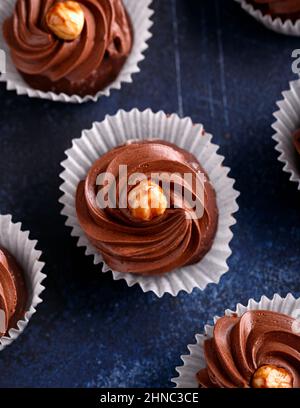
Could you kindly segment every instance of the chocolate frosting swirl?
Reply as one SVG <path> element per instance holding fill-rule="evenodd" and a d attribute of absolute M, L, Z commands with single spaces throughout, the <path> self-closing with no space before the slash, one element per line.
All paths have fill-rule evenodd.
<path fill-rule="evenodd" d="M 255 6 L 260 8 L 265 14 L 269 14 L 274 17 L 281 17 L 285 19 L 291 18 L 293 20 L 300 18 L 300 4 L 299 0 L 247 0 Z"/>
<path fill-rule="evenodd" d="M 293 388 L 300 388 L 300 336 L 293 332 L 292 327 L 295 320 L 289 316 L 274 312 L 260 310 L 247 312 L 241 317 L 233 316 L 223 317 L 217 321 L 214 330 L 213 338 L 206 340 L 204 346 L 207 367 L 199 372 L 197 376 L 200 386 L 206 388 L 249 388 L 253 374 L 259 368 L 264 365 L 273 365 L 285 369 L 293 376 Z"/>
<path fill-rule="evenodd" d="M 27 291 L 23 274 L 20 267 L 16 261 L 8 251 L 4 249 L 0 249 L 0 337 L 6 334 L 10 328 L 16 327 L 17 321 L 23 318 L 26 310 L 27 296 Z"/>
<path fill-rule="evenodd" d="M 75 41 L 64 41 L 56 37 L 46 26 L 45 17 L 48 11 L 57 0 L 18 0 L 12 17 L 5 21 L 3 29 L 5 39 L 10 48 L 12 58 L 17 68 L 28 82 L 39 89 L 82 94 L 98 91 L 114 80 L 120 71 L 131 49 L 132 43 L 132 37 L 131 26 L 123 5 L 122 0 L 78 0 L 85 14 L 85 24 L 81 35 Z"/>
<path fill-rule="evenodd" d="M 114 270 L 118 271 L 149 275 L 166 273 L 178 267 L 198 262 L 210 249 L 216 232 L 218 216 L 215 193 L 204 171 L 194 156 L 172 144 L 156 140 L 132 143 L 115 148 L 98 159 L 91 168 L 86 179 L 79 184 L 77 192 L 76 206 L 79 223 L 92 244 L 98 249 L 107 264 Z M 118 179 L 119 165 L 127 165 L 128 177 L 137 172 L 143 173 L 148 179 L 150 174 L 162 172 L 185 174 L 189 173 L 198 178 L 198 172 L 205 174 L 204 193 L 204 213 L 201 219 L 189 219 L 187 207 L 174 208 L 176 197 L 173 190 L 170 194 L 170 206 L 163 215 L 146 222 L 133 218 L 128 208 L 122 209 L 118 203 L 115 209 L 101 209 L 96 201 L 97 188 L 96 181 L 98 175 L 104 172 L 114 175 L 118 181 L 117 189 L 121 189 L 122 181 Z M 196 194 L 192 186 L 192 194 Z"/>

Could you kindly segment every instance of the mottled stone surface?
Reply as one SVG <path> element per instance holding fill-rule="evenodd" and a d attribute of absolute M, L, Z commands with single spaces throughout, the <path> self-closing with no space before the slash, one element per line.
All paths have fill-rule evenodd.
<path fill-rule="evenodd" d="M 16 96 L 15 92 L 7 92 L 2 84 L 0 91 L 0 186 L 0 208 L 2 213 L 12 213 L 39 241 L 48 276 L 44 301 L 22 337 L 0 355 L 0 387 L 32 386 L 36 387 L 171 386 L 170 378 L 175 375 L 174 369 L 194 336 L 212 316 L 251 297 L 259 298 L 263 294 L 271 296 L 274 292 L 300 294 L 299 217 L 300 194 L 284 173 L 275 153 L 271 126 L 275 104 L 293 76 L 291 69 L 291 51 L 299 46 L 299 39 L 281 36 L 266 30 L 230 0 L 155 0 L 153 6 L 155 10 L 153 34 L 146 60 L 141 64 L 142 72 L 134 77 L 134 85 L 127 85 L 97 103 L 78 106 L 58 104 Z M 241 192 L 238 224 L 234 227 L 233 254 L 230 259 L 230 272 L 223 277 L 219 286 L 211 285 L 203 292 L 196 290 L 190 295 L 181 293 L 176 299 L 166 295 L 161 301 L 152 294 L 143 294 L 139 287 L 128 288 L 124 281 L 114 282 L 109 274 L 102 274 L 77 246 L 59 213 L 62 207 L 58 204 L 60 163 L 73 138 L 79 137 L 82 129 L 91 127 L 92 122 L 114 113 L 120 108 L 129 109 L 134 107 L 158 109 L 190 116 L 197 122 L 202 122 L 220 146 L 220 153 L 226 156 L 225 164 L 232 169 L 231 175 L 237 180 L 236 186 Z"/>

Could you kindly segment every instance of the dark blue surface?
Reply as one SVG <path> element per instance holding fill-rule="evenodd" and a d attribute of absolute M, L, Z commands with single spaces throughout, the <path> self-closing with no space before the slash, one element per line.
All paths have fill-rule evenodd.
<path fill-rule="evenodd" d="M 153 34 L 146 60 L 141 64 L 142 72 L 135 76 L 133 85 L 125 85 L 120 92 L 114 91 L 111 97 L 102 99 L 98 103 L 79 106 L 58 104 L 20 97 L 1 86 L 0 93 L 1 112 L 0 117 L 0 208 L 2 213 L 10 213 L 31 232 L 31 236 L 38 239 L 46 265 L 45 271 L 48 275 L 44 300 L 23 336 L 0 355 L 0 387 L 36 387 L 171 386 L 170 380 L 175 374 L 174 369 L 194 336 L 212 316 L 249 298 L 277 292 L 283 295 L 290 291 L 295 295 L 300 295 L 300 223 L 299 216 L 300 194 L 285 174 L 275 152 L 271 126 L 275 104 L 293 76 L 291 69 L 291 51 L 299 46 L 300 40 L 272 33 L 257 23 L 232 0 L 155 0 L 153 6 L 155 10 Z M 235 227 L 229 273 L 224 276 L 218 286 L 212 284 L 203 292 L 196 290 L 190 295 L 182 293 L 175 298 L 167 295 L 161 301 L 152 294 L 143 294 L 139 287 L 127 288 L 125 281 L 114 282 L 110 274 L 101 274 L 81 249 L 76 248 L 76 241 L 65 226 L 58 202 L 60 163 L 73 138 L 79 137 L 82 129 L 91 127 L 93 121 L 102 120 L 106 113 L 113 114 L 120 108 L 129 109 L 133 107 L 159 109 L 191 116 L 195 122 L 202 122 L 220 146 L 220 153 L 226 156 L 225 164 L 232 169 L 231 175 L 237 180 L 236 186 L 240 191 L 238 223 Z"/>

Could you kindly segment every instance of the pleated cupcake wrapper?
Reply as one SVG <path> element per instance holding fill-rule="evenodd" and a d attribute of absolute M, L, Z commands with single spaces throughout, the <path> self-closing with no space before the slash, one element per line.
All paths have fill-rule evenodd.
<path fill-rule="evenodd" d="M 45 279 L 46 275 L 41 272 L 44 266 L 44 263 L 40 261 L 41 253 L 42 252 L 35 249 L 37 242 L 29 239 L 29 232 L 22 231 L 21 227 L 21 223 L 13 223 L 11 215 L 0 215 L 0 247 L 7 249 L 18 262 L 24 272 L 29 296 L 27 311 L 23 319 L 18 321 L 17 328 L 10 329 L 8 334 L 0 339 L 0 351 L 2 350 L 16 340 L 26 327 L 30 319 L 35 312 L 38 304 L 42 302 L 40 296 L 44 289 L 45 289 L 41 282 Z"/>
<path fill-rule="evenodd" d="M 206 325 L 204 329 L 204 334 L 198 334 L 195 336 L 196 340 L 196 344 L 188 345 L 189 354 L 181 356 L 181 360 L 183 361 L 183 365 L 175 368 L 179 376 L 172 379 L 171 381 L 176 384 L 176 388 L 198 388 L 198 383 L 196 377 L 198 371 L 206 367 L 206 363 L 204 353 L 204 343 L 206 339 L 213 337 L 214 326 Z M 227 309 L 224 314 L 228 316 L 235 314 L 241 316 L 248 311 L 253 310 L 267 310 L 289 315 L 298 320 L 300 316 L 300 299 L 295 299 L 292 294 L 288 294 L 284 299 L 279 294 L 275 294 L 271 300 L 264 295 L 258 302 L 253 299 L 249 299 L 247 306 L 240 304 L 238 304 L 235 311 Z M 220 317 L 216 316 L 214 319 L 214 325 Z"/>
<path fill-rule="evenodd" d="M 293 134 L 300 126 L 300 80 L 290 82 L 290 90 L 283 92 L 283 100 L 276 103 L 280 109 L 273 114 L 277 120 L 272 126 L 276 133 L 273 138 L 277 143 L 275 148 L 280 154 L 278 160 L 284 164 L 283 170 L 290 174 L 290 180 L 298 183 L 298 188 L 300 191 L 300 157 L 293 143 Z"/>
<path fill-rule="evenodd" d="M 283 21 L 281 18 L 277 17 L 278 18 L 273 18 L 269 15 L 262 14 L 262 11 L 256 8 L 251 4 L 250 4 L 245 0 L 234 0 L 239 3 L 240 3 L 241 7 L 259 22 L 263 24 L 267 28 L 278 33 L 293 36 L 300 36 L 300 19 L 295 22 L 289 19 Z"/>
<path fill-rule="evenodd" d="M 64 93 L 57 94 L 53 92 L 44 92 L 31 88 L 24 80 L 17 70 L 10 56 L 9 48 L 3 38 L 2 29 L 3 23 L 6 18 L 12 15 L 16 0 L 1 0 L 0 5 L 0 49 L 6 53 L 6 73 L 0 74 L 0 82 L 6 82 L 7 90 L 15 90 L 18 95 L 26 95 L 32 98 L 38 98 L 67 103 L 84 103 L 90 101 L 96 102 L 101 96 L 109 96 L 112 90 L 120 90 L 123 83 L 133 83 L 133 74 L 140 72 L 139 64 L 145 58 L 144 54 L 148 47 L 147 41 L 152 37 L 150 29 L 153 24 L 151 17 L 154 12 L 150 7 L 152 0 L 144 0 L 140 1 L 134 0 L 123 0 L 123 2 L 132 22 L 134 33 L 134 39 L 133 48 L 126 62 L 118 76 L 114 82 L 107 86 L 104 90 L 100 91 L 95 95 L 89 95 L 82 97 L 78 95 L 74 95 L 70 96 Z"/>
<path fill-rule="evenodd" d="M 191 293 L 194 288 L 204 289 L 210 283 L 218 283 L 222 275 L 228 270 L 227 259 L 231 254 L 229 244 L 233 235 L 230 228 L 236 222 L 232 215 L 239 209 L 236 200 L 239 194 L 233 187 L 235 181 L 227 176 L 230 170 L 222 165 L 224 158 L 217 154 L 218 146 L 210 142 L 212 136 L 204 132 L 202 125 L 194 125 L 189 118 L 181 119 L 175 114 L 169 116 L 162 112 L 154 113 L 149 109 L 143 112 L 134 109 L 130 112 L 120 111 L 114 116 L 107 116 L 103 122 L 94 124 L 91 130 L 84 130 L 81 138 L 74 140 L 72 148 L 66 151 L 67 158 L 62 164 L 64 170 L 60 176 L 64 181 L 60 188 L 63 193 L 60 202 L 64 207 L 61 213 L 67 217 L 66 225 L 72 228 L 72 236 L 79 238 L 77 246 L 86 247 L 86 255 L 93 255 L 95 264 L 103 263 L 103 273 L 111 270 L 104 262 L 101 256 L 89 241 L 80 227 L 76 215 L 75 200 L 76 190 L 79 182 L 85 179 L 89 170 L 94 162 L 102 155 L 116 146 L 121 145 L 132 139 L 150 139 L 157 138 L 171 142 L 195 155 L 206 171 L 217 194 L 217 202 L 219 210 L 219 223 L 217 233 L 212 247 L 208 254 L 198 264 L 180 268 L 164 275 L 152 277 L 114 271 L 112 273 L 115 280 L 125 279 L 129 287 L 139 284 L 144 292 L 152 291 L 160 298 L 166 293 L 176 296 L 180 291 Z"/>

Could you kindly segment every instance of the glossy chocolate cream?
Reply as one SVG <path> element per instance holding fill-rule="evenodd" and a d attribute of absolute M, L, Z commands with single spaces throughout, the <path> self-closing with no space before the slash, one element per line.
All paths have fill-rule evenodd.
<path fill-rule="evenodd" d="M 283 20 L 290 19 L 294 22 L 300 18 L 300 0 L 246 0 L 250 3 L 256 8 L 258 8 L 265 14 L 270 15 L 275 18 L 280 16 Z"/>
<path fill-rule="evenodd" d="M 294 319 L 288 316 L 274 312 L 260 310 L 247 312 L 241 317 L 233 316 L 220 318 L 217 322 L 214 329 L 213 338 L 206 340 L 204 346 L 205 355 L 207 367 L 199 372 L 197 376 L 200 387 L 209 388 L 251 388 L 252 375 L 261 367 L 267 365 L 274 366 L 287 371 L 292 376 L 292 388 L 300 388 L 300 337 L 293 329 Z"/>
<path fill-rule="evenodd" d="M 6 335 L 11 328 L 15 328 L 18 321 L 24 318 L 28 296 L 23 272 L 15 259 L 7 250 L 0 248 L 0 337 Z"/>
<path fill-rule="evenodd" d="M 63 92 L 69 95 L 77 94 L 81 96 L 88 95 L 94 95 L 115 80 L 122 68 L 132 48 L 132 33 L 130 21 L 121 0 L 77 0 L 85 14 L 85 21 L 83 29 L 79 37 L 72 41 L 61 40 L 48 27 L 46 23 L 46 16 L 49 9 L 55 4 L 57 0 L 18 0 L 13 15 L 4 23 L 3 30 L 5 39 L 10 48 L 12 58 L 15 65 L 26 81 L 31 87 L 44 91 Z"/>
<path fill-rule="evenodd" d="M 293 136 L 293 142 L 296 149 L 300 156 L 300 129 L 296 131 Z"/>
<path fill-rule="evenodd" d="M 172 144 L 156 140 L 138 142 L 131 142 L 110 151 L 98 159 L 91 168 L 86 179 L 79 184 L 77 192 L 76 206 L 79 223 L 90 241 L 98 250 L 109 267 L 116 271 L 148 275 L 162 274 L 182 266 L 198 263 L 211 248 L 216 232 L 218 220 L 218 212 L 215 193 L 206 174 L 194 156 Z M 95 197 L 100 188 L 96 186 L 96 181 L 99 174 L 106 173 L 112 174 L 117 177 L 119 165 L 128 165 L 128 177 L 137 172 L 142 172 L 148 178 L 150 174 L 163 172 L 184 174 L 191 173 L 194 181 L 200 171 L 206 177 L 203 185 L 204 197 L 203 214 L 198 220 L 190 216 L 190 207 L 186 206 L 184 202 L 181 208 L 175 208 L 174 203 L 178 201 L 178 196 L 174 193 L 175 189 L 170 189 L 170 204 L 164 214 L 149 221 L 140 220 L 132 216 L 128 208 L 122 208 L 118 203 L 114 209 L 101 209 Z M 117 180 L 117 190 L 123 190 L 124 180 Z M 194 182 L 189 186 L 192 193 L 196 195 Z"/>

